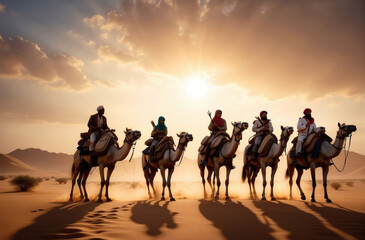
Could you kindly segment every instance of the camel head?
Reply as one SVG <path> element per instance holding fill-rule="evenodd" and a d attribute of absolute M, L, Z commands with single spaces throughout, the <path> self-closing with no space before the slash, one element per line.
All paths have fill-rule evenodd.
<path fill-rule="evenodd" d="M 321 133 L 325 133 L 326 131 L 325 127 L 321 126 L 319 127 L 318 127 L 315 129 L 315 133 L 320 134 Z"/>
<path fill-rule="evenodd" d="M 289 138 L 292 133 L 293 135 L 294 130 L 293 127 L 289 126 L 284 127 L 282 126 L 281 126 L 282 134 L 281 132 L 282 137 L 281 138 L 285 137 L 286 138 L 288 139 Z"/>
<path fill-rule="evenodd" d="M 141 132 L 137 130 L 134 131 L 134 130 L 127 128 L 126 129 L 124 132 L 125 134 L 125 140 L 123 141 L 130 143 L 128 144 L 132 144 L 141 137 Z"/>
<path fill-rule="evenodd" d="M 356 127 L 355 125 L 346 125 L 344 122 L 342 125 L 339 123 L 338 122 L 338 126 L 339 128 L 338 133 L 340 137 L 347 137 L 358 129 Z"/>
<path fill-rule="evenodd" d="M 179 144 L 184 145 L 182 146 L 187 146 L 187 145 L 189 141 L 193 141 L 193 137 L 192 134 L 190 134 L 186 132 L 182 132 L 179 134 L 176 135 L 179 137 Z"/>
<path fill-rule="evenodd" d="M 231 122 L 231 123 L 233 126 L 234 127 L 233 132 L 234 135 L 241 133 L 248 128 L 248 123 L 246 122 Z"/>

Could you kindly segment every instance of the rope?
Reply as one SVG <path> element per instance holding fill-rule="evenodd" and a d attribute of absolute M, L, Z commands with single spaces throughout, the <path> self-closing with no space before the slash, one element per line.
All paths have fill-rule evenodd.
<path fill-rule="evenodd" d="M 344 164 L 341 170 L 338 169 L 338 168 L 333 161 L 333 159 L 331 159 L 331 162 L 335 167 L 338 172 L 342 172 L 345 168 L 347 161 L 347 159 L 348 157 L 351 144 L 352 134 L 350 134 L 349 146 L 348 147 L 347 154 L 346 152 L 346 148 L 347 138 L 345 139 L 345 143 L 343 148 L 341 148 L 345 150 L 345 157 Z"/>
<path fill-rule="evenodd" d="M 131 157 L 130 157 L 129 161 L 130 163 L 134 154 L 135 147 L 137 142 L 136 142 L 132 144 L 133 146 Z"/>
<path fill-rule="evenodd" d="M 184 149 L 182 153 L 182 155 L 180 159 L 180 161 L 178 165 L 175 164 L 176 167 L 179 167 L 182 161 L 184 155 L 185 149 Z"/>

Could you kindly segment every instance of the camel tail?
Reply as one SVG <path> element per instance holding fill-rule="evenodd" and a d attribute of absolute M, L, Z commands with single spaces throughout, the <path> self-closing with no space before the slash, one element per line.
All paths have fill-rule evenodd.
<path fill-rule="evenodd" d="M 242 182 L 245 182 L 247 176 L 246 173 L 246 168 L 244 165 L 242 172 Z"/>
<path fill-rule="evenodd" d="M 75 165 L 73 162 L 71 172 L 71 177 L 73 177 L 75 170 Z"/>
<path fill-rule="evenodd" d="M 287 168 L 285 175 L 285 179 L 288 179 L 289 177 L 289 168 Z"/>

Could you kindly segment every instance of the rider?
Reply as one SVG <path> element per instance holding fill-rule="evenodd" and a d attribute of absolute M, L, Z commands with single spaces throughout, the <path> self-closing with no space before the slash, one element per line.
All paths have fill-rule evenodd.
<path fill-rule="evenodd" d="M 167 136 L 167 128 L 165 124 L 165 118 L 162 116 L 160 116 L 158 120 L 158 124 L 154 127 L 152 133 L 151 132 L 151 137 L 153 137 L 153 142 L 151 143 L 150 150 L 149 154 L 151 161 L 155 161 L 155 157 L 154 152 L 155 148 L 160 141 L 166 136 Z"/>
<path fill-rule="evenodd" d="M 252 131 L 256 133 L 255 136 L 255 141 L 254 146 L 252 152 L 252 156 L 251 160 L 257 160 L 257 152 L 260 145 L 263 139 L 268 133 L 272 133 L 273 131 L 273 127 L 270 119 L 267 119 L 267 110 L 266 112 L 265 110 L 260 112 L 260 117 L 256 119 L 253 123 Z"/>
<path fill-rule="evenodd" d="M 96 139 L 103 130 L 109 129 L 108 125 L 107 124 L 107 120 L 105 116 L 104 115 L 105 110 L 103 106 L 101 104 L 97 109 L 97 113 L 93 115 L 91 115 L 88 124 L 89 129 L 88 132 L 90 136 L 90 141 L 89 150 L 91 154 L 91 162 L 95 164 L 97 160 L 97 157 L 93 156 L 93 154 L 92 154 L 94 150 L 95 144 Z"/>
<path fill-rule="evenodd" d="M 312 110 L 310 108 L 306 108 L 303 112 L 304 116 L 301 118 L 299 118 L 297 126 L 298 132 L 298 137 L 296 147 L 296 157 L 292 163 L 295 164 L 295 160 L 302 155 L 302 147 L 303 143 L 305 140 L 309 135 L 310 134 L 315 131 L 316 127 L 314 120 L 311 115 Z"/>
<path fill-rule="evenodd" d="M 224 131 L 224 133 L 227 129 L 227 127 L 225 119 L 222 118 L 222 111 L 220 110 L 216 110 L 214 118 L 211 121 L 208 127 L 208 129 L 211 131 L 211 135 L 208 142 L 207 143 L 204 150 L 200 153 L 203 155 L 204 155 L 204 159 L 201 163 L 202 166 L 206 166 L 210 148 L 211 143 L 212 143 L 215 138 L 217 133 L 221 131 Z M 232 165 L 230 167 L 233 169 L 236 167 Z"/>

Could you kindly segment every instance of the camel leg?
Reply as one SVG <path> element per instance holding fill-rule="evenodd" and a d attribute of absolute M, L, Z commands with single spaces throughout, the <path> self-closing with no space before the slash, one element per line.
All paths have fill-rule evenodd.
<path fill-rule="evenodd" d="M 260 199 L 265 201 L 266 200 L 265 193 L 265 189 L 267 184 L 266 177 L 266 167 L 264 163 L 262 161 L 261 166 L 261 168 L 263 180 L 263 186 L 262 199 Z"/>
<path fill-rule="evenodd" d="M 205 175 L 204 177 L 205 173 L 205 167 L 199 167 L 200 169 L 200 173 L 202 180 L 204 194 L 204 198 L 207 198 L 206 188 L 205 185 L 206 181 L 205 180 Z"/>
<path fill-rule="evenodd" d="M 225 183 L 226 189 L 226 200 L 230 200 L 230 198 L 228 192 L 229 180 L 231 168 L 227 166 L 226 167 L 226 179 Z"/>
<path fill-rule="evenodd" d="M 106 191 L 105 193 L 106 201 L 111 202 L 109 201 L 113 201 L 109 198 L 109 192 L 108 194 L 110 179 L 111 175 L 115 167 L 115 165 L 111 165 L 113 166 L 108 167 L 107 175 L 106 184 Z"/>
<path fill-rule="evenodd" d="M 215 196 L 215 200 L 216 198 L 218 201 L 219 197 L 219 190 L 221 183 L 219 175 L 219 168 L 220 168 L 218 164 L 216 163 L 214 166 L 214 170 L 215 176 L 217 179 L 217 191 Z"/>
<path fill-rule="evenodd" d="M 324 194 L 324 198 L 325 198 L 327 203 L 332 203 L 332 202 L 329 198 L 327 192 L 327 176 L 329 171 L 329 167 L 327 166 L 325 167 L 323 167 L 323 180 Z"/>
<path fill-rule="evenodd" d="M 72 201 L 73 199 L 73 191 L 76 180 L 77 177 L 80 171 L 80 168 L 79 167 L 75 167 L 75 169 L 73 173 L 72 174 L 72 185 L 70 194 L 70 198 L 69 201 Z"/>
<path fill-rule="evenodd" d="M 277 164 L 277 163 L 272 167 L 271 180 L 270 182 L 271 190 L 270 196 L 272 201 L 276 201 L 276 197 L 275 199 L 273 191 L 274 185 L 274 177 L 277 170 L 278 165 Z"/>
<path fill-rule="evenodd" d="M 83 169 L 81 170 L 80 171 L 79 176 L 77 180 L 78 188 L 79 186 L 80 198 L 83 199 L 84 199 L 83 190 L 82 192 L 81 186 L 81 182 L 84 175 L 85 170 Z"/>
<path fill-rule="evenodd" d="M 252 182 L 252 177 L 251 175 L 253 174 L 253 170 L 250 164 L 249 163 L 245 170 L 243 171 L 246 171 L 246 174 L 248 182 L 250 194 L 250 199 L 251 199 L 255 198 L 253 196 L 251 184 Z"/>
<path fill-rule="evenodd" d="M 302 175 L 303 173 L 303 169 L 301 168 L 297 168 L 297 172 L 298 174 L 297 178 L 296 183 L 300 191 L 301 197 L 302 200 L 306 200 L 306 198 L 304 192 L 303 192 L 300 184 Z"/>
<path fill-rule="evenodd" d="M 252 183 L 254 198 L 257 199 L 257 195 L 255 187 L 255 180 L 257 176 L 260 169 L 261 168 L 255 167 L 254 170 L 252 178 Z"/>
<path fill-rule="evenodd" d="M 150 184 L 152 188 L 154 194 L 155 196 L 156 192 L 154 186 L 154 180 L 157 170 L 153 168 L 152 167 L 150 174 L 150 179 L 149 177 Z"/>
<path fill-rule="evenodd" d="M 170 201 L 175 201 L 175 199 L 172 194 L 171 187 L 171 178 L 174 171 L 174 167 L 172 167 L 168 169 L 168 174 L 167 185 L 169 192 Z"/>
<path fill-rule="evenodd" d="M 292 198 L 293 200 L 292 195 L 292 190 L 293 180 L 294 170 L 294 166 L 290 165 L 288 167 L 289 180 L 290 192 L 289 196 L 291 200 Z M 299 173 L 298 171 L 298 175 L 299 177 Z"/>
<path fill-rule="evenodd" d="M 165 168 L 162 166 L 160 166 L 161 176 L 162 176 L 163 184 L 162 182 L 163 186 L 161 200 L 165 200 L 164 193 L 165 195 L 165 188 L 167 184 L 165 174 Z"/>
<path fill-rule="evenodd" d="M 90 201 L 88 197 L 88 195 L 86 189 L 86 182 L 88 177 L 91 170 L 91 168 L 89 168 L 85 170 L 83 175 L 82 186 L 84 191 L 85 197 L 84 201 L 87 202 L 89 202 Z"/>
<path fill-rule="evenodd" d="M 145 178 L 148 191 L 149 199 L 153 198 L 152 197 L 150 190 L 149 184 L 150 182 L 149 180 L 150 176 L 149 169 L 144 169 L 143 167 L 144 176 Z"/>
<path fill-rule="evenodd" d="M 312 183 L 313 190 L 312 191 L 311 200 L 312 202 L 316 202 L 315 197 L 316 180 L 315 173 L 315 166 L 313 162 L 310 166 L 311 171 Z"/>
<path fill-rule="evenodd" d="M 101 165 L 99 165 L 99 169 L 101 181 L 101 185 L 100 190 L 98 196 L 98 202 L 102 202 L 102 191 L 105 184 L 104 171 L 104 167 L 101 163 Z"/>
<path fill-rule="evenodd" d="M 207 179 L 209 186 L 210 184 L 211 192 L 211 198 L 214 198 L 214 185 L 212 185 L 212 181 L 211 178 L 213 173 L 213 169 L 212 168 L 208 168 L 207 166 L 208 174 Z"/>

